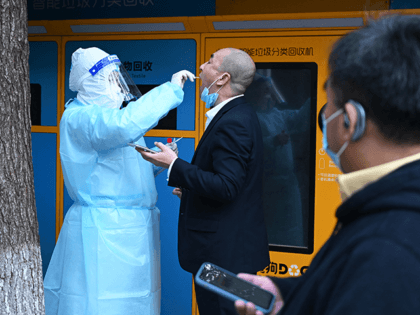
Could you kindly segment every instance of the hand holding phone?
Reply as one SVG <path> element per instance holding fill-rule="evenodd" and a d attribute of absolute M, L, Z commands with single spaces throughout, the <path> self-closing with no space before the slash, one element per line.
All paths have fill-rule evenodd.
<path fill-rule="evenodd" d="M 151 153 L 159 153 L 156 151 L 152 150 L 147 147 L 132 143 L 128 143 L 129 146 L 136 148 L 138 148 L 144 151 Z"/>
<path fill-rule="evenodd" d="M 233 301 L 241 300 L 246 303 L 251 302 L 255 305 L 256 309 L 266 314 L 270 313 L 276 300 L 275 296 L 271 293 L 252 283 L 239 278 L 234 274 L 222 268 L 210 263 L 204 263 L 200 268 L 195 278 L 195 284 L 202 286 L 211 291 Z"/>
<path fill-rule="evenodd" d="M 252 283 L 255 285 L 260 287 L 265 290 L 270 292 L 274 295 L 276 300 L 272 309 L 269 315 L 273 315 L 277 314 L 282 308 L 284 304 L 283 299 L 281 293 L 279 289 L 273 281 L 268 277 L 264 276 L 260 276 L 252 274 L 242 273 L 238 273 L 237 277 Z M 235 301 L 235 306 L 236 310 L 239 315 L 263 315 L 263 313 L 255 308 L 254 304 L 250 302 L 247 303 L 242 300 Z"/>
<path fill-rule="evenodd" d="M 178 155 L 178 149 L 176 143 L 177 142 L 183 138 L 184 137 L 182 137 L 175 140 L 173 140 L 170 138 L 168 138 L 168 143 L 165 145 L 169 147 Z M 160 152 L 160 148 L 159 151 L 153 150 L 147 147 L 143 146 L 133 143 L 128 143 L 129 146 L 140 149 L 146 152 L 152 153 L 156 153 Z"/>

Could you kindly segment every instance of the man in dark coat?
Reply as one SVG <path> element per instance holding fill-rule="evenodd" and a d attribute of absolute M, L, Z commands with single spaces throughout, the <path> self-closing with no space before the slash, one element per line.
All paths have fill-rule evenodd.
<path fill-rule="evenodd" d="M 338 221 L 333 234 L 316 256 L 305 274 L 298 278 L 270 278 L 241 274 L 241 277 L 269 290 L 276 295 L 276 306 L 271 314 L 292 315 L 363 315 L 420 314 L 420 92 L 420 16 L 389 16 L 370 23 L 366 26 L 343 37 L 335 44 L 329 58 L 330 75 L 326 85 L 328 103 L 322 112 L 323 147 L 334 162 L 345 173 L 337 178 L 343 200 L 336 213 Z M 235 301 L 238 314 L 245 315 L 260 314 L 250 302 Z"/>
<path fill-rule="evenodd" d="M 262 134 L 256 113 L 245 103 L 242 96 L 252 81 L 255 73 L 255 65 L 249 55 L 239 49 L 227 48 L 214 52 L 209 61 L 200 66 L 202 84 L 200 88 L 201 98 L 211 110 L 207 112 L 206 130 L 197 146 L 191 164 L 177 157 L 161 143 L 156 144 L 163 152 L 156 154 L 149 154 L 139 151 L 145 159 L 159 166 L 169 168 L 169 186 L 177 187 L 173 192 L 181 197 L 181 201 L 178 230 L 178 254 L 181 267 L 195 275 L 203 262 L 210 262 L 235 273 L 244 272 L 255 274 L 270 264 L 267 235 L 264 219 L 262 199 L 263 151 Z M 233 303 L 195 285 L 196 297 L 200 315 L 236 314 Z"/>

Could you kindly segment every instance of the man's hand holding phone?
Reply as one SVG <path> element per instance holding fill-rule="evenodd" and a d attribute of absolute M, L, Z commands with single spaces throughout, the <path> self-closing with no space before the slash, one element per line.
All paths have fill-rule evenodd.
<path fill-rule="evenodd" d="M 148 152 L 136 147 L 136 149 L 142 156 L 146 161 L 148 161 L 157 166 L 165 168 L 169 168 L 169 167 L 173 160 L 175 160 L 177 157 L 176 153 L 171 149 L 160 142 L 155 142 L 154 144 L 162 151 L 160 152 L 152 153 Z"/>
<path fill-rule="evenodd" d="M 245 274 L 236 275 L 233 273 L 211 263 L 206 262 L 202 264 L 195 277 L 195 284 L 203 287 L 211 291 L 235 302 L 236 311 L 241 315 L 253 315 L 276 314 L 281 308 L 283 304 L 281 296 L 279 291 L 272 281 L 267 278 Z"/>
<path fill-rule="evenodd" d="M 239 273 L 237 277 L 252 283 L 270 292 L 274 295 L 276 300 L 274 304 L 273 309 L 268 315 L 274 315 L 279 312 L 283 305 L 283 300 L 281 294 L 278 289 L 276 285 L 267 277 L 252 275 L 251 274 Z M 264 315 L 262 311 L 256 310 L 255 305 L 251 302 L 246 303 L 242 300 L 236 300 L 235 303 L 235 307 L 239 315 Z"/>
<path fill-rule="evenodd" d="M 152 150 L 147 147 L 143 146 L 133 143 L 128 143 L 129 146 L 134 147 L 138 152 L 143 151 L 151 153 L 157 153 L 157 151 Z"/>

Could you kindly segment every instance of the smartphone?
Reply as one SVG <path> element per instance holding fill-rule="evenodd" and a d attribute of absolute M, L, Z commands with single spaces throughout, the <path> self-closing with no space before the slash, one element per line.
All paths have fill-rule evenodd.
<path fill-rule="evenodd" d="M 142 146 L 137 144 L 132 143 L 128 143 L 128 145 L 134 147 L 134 148 L 138 148 L 147 152 L 152 153 L 159 153 L 156 151 L 152 150 L 147 147 Z"/>
<path fill-rule="evenodd" d="M 265 315 L 272 311 L 275 301 L 275 297 L 272 293 L 238 277 L 235 274 L 228 271 L 211 263 L 203 263 L 195 277 L 195 283 L 213 292 L 233 301 L 242 300 L 245 302 L 251 302 L 255 304 L 257 310 L 261 310 Z"/>

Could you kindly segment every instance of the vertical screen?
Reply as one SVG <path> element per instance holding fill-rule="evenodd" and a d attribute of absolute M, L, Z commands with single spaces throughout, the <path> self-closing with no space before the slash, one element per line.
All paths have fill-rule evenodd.
<path fill-rule="evenodd" d="M 57 98 L 58 66 L 57 62 L 58 58 L 58 44 L 54 41 L 30 41 L 30 53 L 29 58 L 31 90 L 31 113 L 32 125 L 45 126 L 57 126 Z"/>
<path fill-rule="evenodd" d="M 257 71 L 253 82 L 245 93 L 246 100 L 252 105 L 256 112 L 262 129 L 264 148 L 264 175 L 263 192 L 264 214 L 271 251 L 280 251 L 302 253 L 313 253 L 314 187 L 315 159 L 317 67 L 316 63 L 256 63 Z"/>
<path fill-rule="evenodd" d="M 31 98 L 31 106 L 30 110 L 31 116 L 31 121 L 32 125 L 41 125 L 41 85 L 39 84 L 32 84 L 31 82 L 30 86 Z"/>

